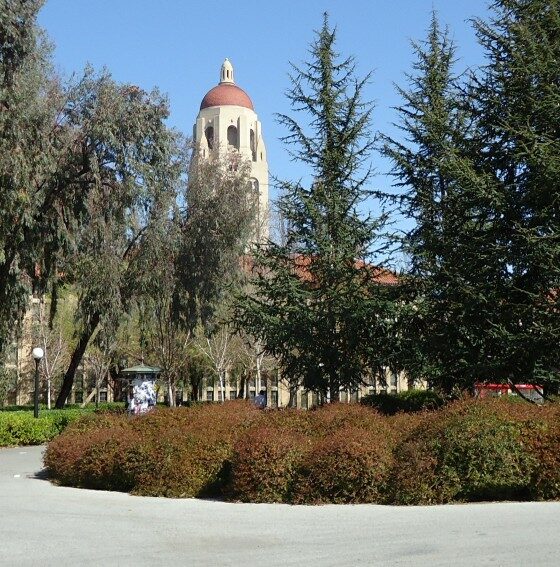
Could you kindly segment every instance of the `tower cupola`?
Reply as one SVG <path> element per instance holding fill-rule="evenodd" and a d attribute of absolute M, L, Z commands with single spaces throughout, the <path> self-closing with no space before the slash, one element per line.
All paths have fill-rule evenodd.
<path fill-rule="evenodd" d="M 234 78 L 233 71 L 233 67 L 228 58 L 227 57 L 221 67 L 220 79 L 220 83 L 228 83 L 233 84 L 235 83 Z"/>

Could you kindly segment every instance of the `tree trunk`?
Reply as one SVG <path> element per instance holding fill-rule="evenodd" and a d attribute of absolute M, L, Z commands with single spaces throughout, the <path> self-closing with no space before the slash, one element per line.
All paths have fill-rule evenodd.
<path fill-rule="evenodd" d="M 330 394 L 330 403 L 336 403 L 340 401 L 340 386 L 339 382 L 331 381 Z"/>
<path fill-rule="evenodd" d="M 223 404 L 225 401 L 225 376 L 226 370 L 222 370 L 219 374 L 220 387 L 221 391 L 221 400 Z"/>
<path fill-rule="evenodd" d="M 255 393 L 257 394 L 262 388 L 262 376 L 261 367 L 262 359 L 262 355 L 257 355 L 255 360 L 256 364 L 255 373 L 256 371 L 255 380 Z"/>
<path fill-rule="evenodd" d="M 173 386 L 173 382 L 171 378 L 169 378 L 167 382 L 168 390 L 167 394 L 168 396 L 168 406 L 170 407 L 174 407 L 176 406 L 175 393 Z"/>
<path fill-rule="evenodd" d="M 245 397 L 246 384 L 247 378 L 247 374 L 244 370 L 241 374 L 239 389 L 237 395 L 237 399 L 244 399 Z"/>
<path fill-rule="evenodd" d="M 95 331 L 100 321 L 100 317 L 99 313 L 95 313 L 92 318 L 90 324 L 81 335 L 77 345 L 72 355 L 69 366 L 65 374 L 61 390 L 57 398 L 55 405 L 55 409 L 62 409 L 64 406 L 72 389 L 74 382 L 76 372 L 82 360 L 83 356 L 91 338 Z"/>
<path fill-rule="evenodd" d="M 289 398 L 288 407 L 293 408 L 297 407 L 297 386 L 290 386 L 289 391 Z"/>

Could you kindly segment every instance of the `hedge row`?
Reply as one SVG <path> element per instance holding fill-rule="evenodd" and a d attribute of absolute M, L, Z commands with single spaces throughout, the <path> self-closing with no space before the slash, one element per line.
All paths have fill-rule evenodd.
<path fill-rule="evenodd" d="M 6 447 L 24 445 L 34 445 L 46 443 L 58 435 L 71 423 L 83 416 L 95 413 L 109 412 L 124 413 L 124 403 L 105 402 L 96 407 L 92 405 L 83 408 L 77 405 L 69 406 L 62 410 L 48 410 L 44 407 L 40 407 L 39 418 L 33 418 L 33 406 L 13 406 L 3 407 L 0 411 L 0 447 Z"/>
<path fill-rule="evenodd" d="M 361 398 L 360 404 L 372 407 L 384 415 L 393 415 L 399 412 L 415 412 L 438 409 L 444 405 L 444 399 L 434 391 L 430 390 L 419 390 L 414 389 L 392 394 L 381 393 L 368 395 Z"/>
<path fill-rule="evenodd" d="M 312 411 L 285 410 L 262 412 L 243 402 L 156 411 L 144 417 L 104 415 L 76 421 L 48 445 L 45 463 L 54 481 L 67 485 L 125 491 L 143 495 L 187 497 L 209 496 L 249 502 L 425 504 L 488 499 L 556 499 L 560 497 L 560 410 L 558 406 L 538 407 L 497 400 L 466 400 L 454 403 L 438 411 L 383 416 L 370 408 L 358 405 L 335 404 Z"/>
<path fill-rule="evenodd" d="M 63 431 L 69 423 L 79 418 L 84 412 L 80 410 L 51 410 L 40 413 L 38 418 L 34 418 L 32 411 L 16 411 L 0 412 L 0 447 L 5 447 L 23 445 L 33 445 L 42 444 L 52 439 Z"/>

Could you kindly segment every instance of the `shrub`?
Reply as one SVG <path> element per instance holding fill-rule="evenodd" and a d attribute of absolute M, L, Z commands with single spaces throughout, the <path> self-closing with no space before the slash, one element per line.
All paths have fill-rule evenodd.
<path fill-rule="evenodd" d="M 281 427 L 274 425 L 259 424 L 247 431 L 238 440 L 234 448 L 228 497 L 246 502 L 286 502 L 290 500 L 297 466 L 306 450 L 308 443 L 304 435 L 289 427 Z"/>
<path fill-rule="evenodd" d="M 372 407 L 384 415 L 393 415 L 399 412 L 415 412 L 438 409 L 444 404 L 443 398 L 433 391 L 429 390 L 409 390 L 395 394 L 379 393 L 381 394 L 371 394 L 363 397 L 359 402 L 363 405 Z"/>
<path fill-rule="evenodd" d="M 145 416 L 132 417 L 107 413 L 89 414 L 70 423 L 62 434 L 49 443 L 44 462 L 55 481 L 76 486 L 130 491 L 137 494 L 171 496 L 221 496 L 244 501 L 322 503 L 378 502 L 404 504 L 426 504 L 487 499 L 556 498 L 560 497 L 560 407 L 538 407 L 501 400 L 468 400 L 456 402 L 438 411 L 406 413 L 384 416 L 370 408 L 358 405 L 334 404 L 311 411 L 291 410 L 259 411 L 246 402 L 197 405 L 190 408 L 158 409 Z"/>
<path fill-rule="evenodd" d="M 88 414 L 71 423 L 62 434 L 49 443 L 44 458 L 44 463 L 49 472 L 59 483 L 65 485 L 92 488 L 122 489 L 118 487 L 111 488 L 111 479 L 109 478 L 106 486 L 102 480 L 105 474 L 109 476 L 107 464 L 102 463 L 104 459 L 98 452 L 99 462 L 94 465 L 99 469 L 90 471 L 87 464 L 93 464 L 92 453 L 98 445 L 103 445 L 103 441 L 110 438 L 118 440 L 123 438 L 124 428 L 123 418 L 115 416 Z M 109 453 L 108 446 L 105 446 L 105 453 Z"/>
<path fill-rule="evenodd" d="M 399 504 L 424 504 L 457 501 L 497 500 L 525 498 L 528 494 L 531 476 L 536 461 L 526 449 L 525 440 L 536 433 L 526 406 L 495 400 L 485 402 L 469 400 L 454 403 L 440 412 L 427 416 L 418 428 L 397 448 L 395 465 L 391 474 L 392 482 L 390 499 Z"/>
<path fill-rule="evenodd" d="M 219 495 L 228 476 L 229 464 L 235 439 L 260 414 L 247 402 L 232 402 L 227 404 L 198 406 L 192 408 L 158 409 L 144 416 L 132 417 L 106 414 L 90 416 L 69 427 L 65 433 L 49 444 L 45 457 L 45 463 L 53 479 L 63 484 L 111 490 L 126 490 L 137 494 L 157 496 L 196 496 Z"/>
<path fill-rule="evenodd" d="M 70 423 L 78 419 L 81 415 L 81 411 L 67 410 L 50 410 L 41 413 L 38 418 L 35 419 L 32 412 L 17 411 L 0 412 L 0 447 L 24 445 L 33 445 L 42 444 L 52 439 L 62 431 Z"/>
<path fill-rule="evenodd" d="M 528 438 L 527 446 L 537 464 L 534 469 L 530 485 L 532 498 L 543 500 L 560 499 L 560 406 L 556 404 L 542 409 L 542 416 L 536 433 Z"/>
<path fill-rule="evenodd" d="M 354 426 L 347 426 L 318 441 L 302 462 L 294 492 L 293 501 L 299 503 L 355 503 L 380 502 L 383 498 L 386 476 L 392 461 L 392 440 L 383 426 L 377 432 Z"/>

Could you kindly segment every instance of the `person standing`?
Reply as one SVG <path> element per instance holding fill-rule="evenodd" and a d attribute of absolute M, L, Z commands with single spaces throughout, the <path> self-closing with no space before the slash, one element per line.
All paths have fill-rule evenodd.
<path fill-rule="evenodd" d="M 265 409 L 267 404 L 266 403 L 266 394 L 265 390 L 260 390 L 258 395 L 255 397 L 254 402 L 255 406 L 260 409 Z"/>

